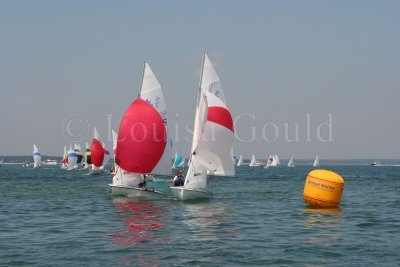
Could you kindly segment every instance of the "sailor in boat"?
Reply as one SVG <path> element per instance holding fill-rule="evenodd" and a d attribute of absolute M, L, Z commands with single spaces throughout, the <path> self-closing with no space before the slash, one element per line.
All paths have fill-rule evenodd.
<path fill-rule="evenodd" d="M 184 179 L 185 181 L 184 177 L 183 172 L 182 170 L 178 170 L 177 175 L 173 178 L 173 182 L 174 186 L 183 186 L 184 184 Z"/>
<path fill-rule="evenodd" d="M 110 174 L 115 174 L 116 173 L 115 170 L 115 164 L 112 164 L 111 168 L 110 169 Z"/>
<path fill-rule="evenodd" d="M 143 178 L 142 182 L 138 184 L 138 188 L 148 189 L 146 187 L 147 180 L 146 182 L 146 176 L 147 175 L 143 174 Z"/>

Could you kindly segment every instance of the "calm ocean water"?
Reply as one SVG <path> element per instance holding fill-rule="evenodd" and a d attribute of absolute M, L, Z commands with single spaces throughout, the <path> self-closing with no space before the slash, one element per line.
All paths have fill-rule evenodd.
<path fill-rule="evenodd" d="M 85 171 L 67 171 L 54 167 L 45 167 L 36 170 L 23 168 L 16 165 L 4 165 L 0 169 L 0 266 L 245 266 L 400 266 L 400 167 L 342 166 L 338 165 L 324 166 L 330 170 L 336 171 L 346 179 L 341 208 L 326 210 L 308 209 L 301 198 L 306 174 L 313 169 L 309 166 L 279 167 L 267 169 L 243 167 L 237 168 L 237 176 L 233 178 L 215 178 L 210 187 L 214 194 L 213 198 L 207 201 L 186 203 L 171 200 L 166 178 L 160 177 L 153 185 L 167 194 L 161 199 L 146 199 L 110 198 L 108 185 L 112 177 L 92 177 L 83 175 Z"/>

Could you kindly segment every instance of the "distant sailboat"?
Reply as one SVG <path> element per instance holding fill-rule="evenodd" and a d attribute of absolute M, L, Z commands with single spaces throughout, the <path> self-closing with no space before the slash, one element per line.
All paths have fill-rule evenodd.
<path fill-rule="evenodd" d="M 68 165 L 68 160 L 67 149 L 65 145 L 64 147 L 63 158 L 61 164 L 61 169 L 67 169 Z"/>
<path fill-rule="evenodd" d="M 251 167 L 258 166 L 256 165 L 257 163 L 256 158 L 254 154 L 253 153 L 250 164 L 248 165 Z"/>
<path fill-rule="evenodd" d="M 89 145 L 86 141 L 85 148 L 86 148 L 85 155 L 84 169 L 88 169 L 90 168 L 92 164 L 91 155 L 91 150 Z"/>
<path fill-rule="evenodd" d="M 220 81 L 207 55 L 204 54 L 199 88 L 197 94 L 197 99 L 190 162 L 189 168 L 183 186 L 170 186 L 171 190 L 175 198 L 182 200 L 208 198 L 212 195 L 207 189 L 207 185 L 212 177 L 215 175 L 234 176 L 235 170 L 231 155 L 234 137 L 233 132 L 234 130 L 232 116 L 226 105 Z"/>
<path fill-rule="evenodd" d="M 33 164 L 33 168 L 38 168 L 40 166 L 41 160 L 41 153 L 40 153 L 38 148 L 34 143 L 33 148 L 33 159 L 34 163 Z"/>
<path fill-rule="evenodd" d="M 67 153 L 67 158 L 68 166 L 67 170 L 73 170 L 78 168 L 78 163 L 77 165 L 78 157 L 78 156 L 74 149 L 73 151 L 71 144 L 70 147 Z"/>
<path fill-rule="evenodd" d="M 89 169 L 89 174 L 92 175 L 100 175 L 104 173 L 103 168 L 104 170 L 104 165 L 105 151 L 100 135 L 97 129 L 95 127 L 94 129 L 94 136 L 91 147 L 91 157 L 92 165 L 90 171 Z"/>
<path fill-rule="evenodd" d="M 239 168 L 243 163 L 243 155 L 240 155 L 239 158 L 237 165 Z"/>
<path fill-rule="evenodd" d="M 183 168 L 185 167 L 185 156 L 182 156 L 182 160 L 180 164 L 179 163 L 178 167 Z"/>
<path fill-rule="evenodd" d="M 318 167 L 320 163 L 319 164 L 319 159 L 318 155 L 317 155 L 313 163 L 313 167 Z"/>
<path fill-rule="evenodd" d="M 295 167 L 294 160 L 293 161 L 293 157 L 292 155 L 289 161 L 287 166 L 290 167 Z"/>
<path fill-rule="evenodd" d="M 273 155 L 272 157 L 271 153 L 267 159 L 267 162 L 265 168 L 266 168 L 270 167 L 273 162 Z"/>
<path fill-rule="evenodd" d="M 171 147 L 168 143 L 168 131 L 167 127 L 168 123 L 166 103 L 163 95 L 162 88 L 149 65 L 145 62 L 142 80 L 142 84 L 140 89 L 138 98 L 127 108 L 121 122 L 118 134 L 118 139 L 116 149 L 116 162 L 119 167 L 117 174 L 113 177 L 113 181 L 110 185 L 112 195 L 117 195 L 138 196 L 151 193 L 160 193 L 144 186 L 145 179 L 144 174 L 153 173 L 151 174 L 171 175 L 172 171 L 171 166 Z M 133 127 L 138 124 L 143 127 Z"/>
<path fill-rule="evenodd" d="M 180 166 L 183 160 L 182 154 L 180 152 L 176 151 L 174 161 L 172 168 L 175 169 L 179 167 L 182 167 Z"/>
<path fill-rule="evenodd" d="M 76 143 L 74 145 L 74 150 L 77 155 L 77 165 L 80 166 L 78 165 L 82 164 L 84 158 L 81 150 L 82 150 L 80 145 Z"/>
<path fill-rule="evenodd" d="M 272 161 L 270 165 L 271 167 L 275 167 L 279 165 L 280 163 L 280 162 L 279 158 L 277 154 L 273 154 L 272 157 Z"/>

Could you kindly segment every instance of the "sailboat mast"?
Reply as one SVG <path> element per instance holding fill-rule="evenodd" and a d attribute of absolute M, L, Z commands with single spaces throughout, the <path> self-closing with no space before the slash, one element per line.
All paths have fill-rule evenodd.
<path fill-rule="evenodd" d="M 201 89 L 203 77 L 204 67 L 205 58 L 205 54 L 204 52 L 203 56 L 201 68 L 199 83 L 197 95 L 196 104 L 196 109 L 194 121 L 193 132 L 192 146 L 190 156 L 190 163 L 192 163 L 192 158 L 195 147 L 195 140 L 194 140 L 196 129 L 198 122 L 199 118 L 199 106 L 201 95 Z"/>

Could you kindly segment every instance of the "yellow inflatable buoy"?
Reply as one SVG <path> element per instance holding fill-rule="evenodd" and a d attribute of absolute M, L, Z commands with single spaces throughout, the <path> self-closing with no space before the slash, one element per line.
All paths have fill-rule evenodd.
<path fill-rule="evenodd" d="M 309 173 L 306 179 L 304 190 L 303 194 L 305 202 L 314 207 L 323 207 L 328 208 L 337 207 L 341 200 L 344 185 L 344 181 L 342 177 L 336 173 L 331 171 L 319 169 L 318 170 L 314 170 Z"/>

